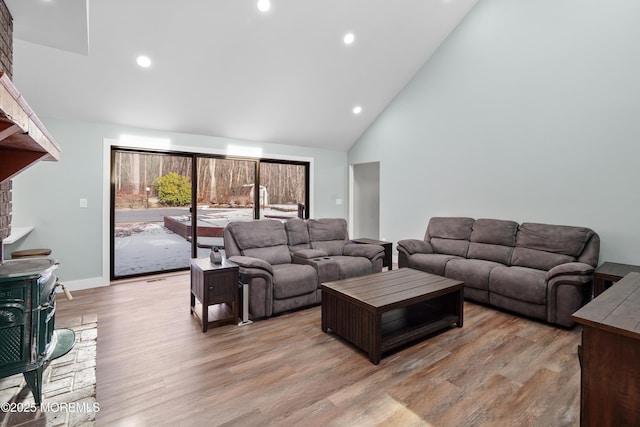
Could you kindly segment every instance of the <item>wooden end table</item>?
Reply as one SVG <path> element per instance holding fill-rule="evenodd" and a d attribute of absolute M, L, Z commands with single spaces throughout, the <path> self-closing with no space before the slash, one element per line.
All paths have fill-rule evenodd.
<path fill-rule="evenodd" d="M 223 258 L 222 264 L 213 264 L 208 257 L 200 259 L 192 259 L 190 269 L 191 278 L 190 307 L 190 312 L 201 318 L 203 333 L 207 331 L 209 324 L 213 322 L 216 326 L 231 323 L 238 324 L 239 304 L 239 267 L 234 263 Z M 209 320 L 209 305 L 226 304 L 231 310 L 226 310 L 222 305 L 213 317 Z M 202 305 L 201 313 L 197 312 L 195 304 L 196 297 Z"/>
<path fill-rule="evenodd" d="M 640 266 L 623 264 L 610 262 L 605 262 L 594 271 L 593 280 L 593 297 L 595 298 L 603 292 L 614 283 L 622 279 L 623 277 L 632 272 L 640 272 Z"/>
<path fill-rule="evenodd" d="M 363 244 L 372 244 L 379 245 L 383 247 L 385 252 L 383 260 L 383 267 L 387 267 L 389 271 L 392 270 L 392 242 L 389 242 L 380 240 L 365 238 L 359 238 L 357 239 L 352 239 L 351 242 Z"/>

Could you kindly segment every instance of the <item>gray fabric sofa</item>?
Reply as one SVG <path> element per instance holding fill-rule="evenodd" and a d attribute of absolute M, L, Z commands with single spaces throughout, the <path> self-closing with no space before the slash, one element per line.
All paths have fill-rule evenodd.
<path fill-rule="evenodd" d="M 305 220 L 294 218 L 286 221 L 284 225 L 286 231 L 293 263 L 311 265 L 317 270 L 320 282 L 325 282 L 350 278 L 381 271 L 384 257 L 384 248 L 378 245 L 350 243 L 346 220 L 338 218 L 312 219 Z"/>
<path fill-rule="evenodd" d="M 492 219 L 477 219 L 461 217 L 433 217 L 429 223 L 423 240 L 407 239 L 398 242 L 398 267 L 408 267 L 463 281 L 465 285 L 465 298 L 570 328 L 575 323 L 570 316 L 590 299 L 594 270 L 598 263 L 600 242 L 598 234 L 589 228 L 557 225 L 530 223 L 519 224 L 513 221 Z"/>
<path fill-rule="evenodd" d="M 272 219 L 230 222 L 224 229 L 225 254 L 229 260 L 239 265 L 240 281 L 249 284 L 249 311 L 252 318 L 260 318 L 320 303 L 321 299 L 320 283 L 381 271 L 384 248 L 380 246 L 349 243 L 346 221 L 342 219 L 315 219 L 305 220 L 293 218 L 284 222 Z"/>

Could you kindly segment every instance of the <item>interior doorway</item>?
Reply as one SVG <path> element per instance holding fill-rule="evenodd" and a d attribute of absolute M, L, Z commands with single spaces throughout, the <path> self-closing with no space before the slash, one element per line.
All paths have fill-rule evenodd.
<path fill-rule="evenodd" d="M 371 162 L 369 163 L 355 164 L 350 167 L 350 176 L 350 233 L 353 238 L 364 238 L 379 239 L 380 221 L 380 162 Z"/>

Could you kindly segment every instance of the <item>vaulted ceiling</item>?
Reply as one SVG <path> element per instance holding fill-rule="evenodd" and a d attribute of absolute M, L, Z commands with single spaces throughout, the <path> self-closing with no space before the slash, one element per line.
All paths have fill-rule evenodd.
<path fill-rule="evenodd" d="M 14 16 L 14 82 L 38 116 L 111 123 L 144 128 L 347 151 L 460 22 L 478 0 L 270 0 L 270 10 L 261 13 L 255 0 L 4 0 Z M 136 57 L 146 54 L 152 62 L 147 69 L 136 64 Z M 345 44 L 344 36 L 353 33 L 354 43 Z M 362 106 L 359 115 L 352 112 L 356 106 Z"/>

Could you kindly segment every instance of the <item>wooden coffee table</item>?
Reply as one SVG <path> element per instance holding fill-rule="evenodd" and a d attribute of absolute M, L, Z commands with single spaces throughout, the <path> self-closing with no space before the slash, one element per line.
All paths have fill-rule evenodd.
<path fill-rule="evenodd" d="M 424 337 L 435 332 L 455 325 L 459 327 L 463 327 L 463 282 L 442 277 L 407 268 L 397 269 L 349 279 L 322 284 L 322 329 L 325 333 L 330 330 L 366 352 L 372 363 L 379 364 L 383 353 Z"/>

